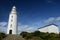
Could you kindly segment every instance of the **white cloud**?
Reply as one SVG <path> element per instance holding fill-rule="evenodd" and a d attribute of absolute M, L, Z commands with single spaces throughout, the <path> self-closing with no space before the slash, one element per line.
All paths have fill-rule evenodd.
<path fill-rule="evenodd" d="M 18 25 L 18 33 L 20 33 L 24 31 L 28 32 L 32 32 L 38 29 L 36 27 L 32 27 L 28 25 Z"/>
<path fill-rule="evenodd" d="M 58 17 L 57 16 L 56 21 L 60 21 L 60 17 Z"/>
<path fill-rule="evenodd" d="M 44 19 L 44 23 L 48 23 L 55 22 L 59 22 L 60 21 L 60 17 L 51 17 L 49 18 L 45 20 Z"/>
<path fill-rule="evenodd" d="M 6 33 L 7 31 L 7 27 L 0 27 L 0 32 Z"/>
<path fill-rule="evenodd" d="M 6 28 L 7 30 L 6 25 L 7 27 L 7 22 L 0 22 L 0 32 L 6 33 Z"/>
<path fill-rule="evenodd" d="M 0 27 L 3 27 L 7 25 L 7 22 L 0 22 Z"/>
<path fill-rule="evenodd" d="M 52 22 L 56 19 L 53 17 L 51 17 L 49 18 L 43 22 L 47 23 Z"/>

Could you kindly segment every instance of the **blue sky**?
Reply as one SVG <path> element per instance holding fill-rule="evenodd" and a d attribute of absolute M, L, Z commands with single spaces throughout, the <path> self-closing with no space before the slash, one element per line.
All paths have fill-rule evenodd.
<path fill-rule="evenodd" d="M 9 16 L 11 9 L 14 5 L 16 6 L 17 10 L 18 14 L 17 12 L 18 16 L 18 24 L 19 30 L 18 28 L 19 32 L 24 31 L 26 31 L 31 32 L 36 30 L 41 27 L 54 23 L 54 24 L 58 25 L 59 30 L 60 28 L 60 0 L 0 0 L 0 30 L 6 32 L 7 26 L 7 24 Z"/>

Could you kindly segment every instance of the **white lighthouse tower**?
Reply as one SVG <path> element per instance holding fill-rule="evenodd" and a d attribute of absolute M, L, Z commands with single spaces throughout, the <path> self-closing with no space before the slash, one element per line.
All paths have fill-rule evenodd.
<path fill-rule="evenodd" d="M 10 13 L 9 18 L 7 31 L 7 34 L 17 34 L 17 26 L 18 28 L 17 23 L 17 16 L 16 7 L 14 5 Z"/>

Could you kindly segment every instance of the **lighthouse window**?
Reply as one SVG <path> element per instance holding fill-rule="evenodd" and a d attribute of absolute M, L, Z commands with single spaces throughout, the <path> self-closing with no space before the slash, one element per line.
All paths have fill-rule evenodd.
<path fill-rule="evenodd" d="M 11 23 L 10 28 L 12 28 L 12 24 Z"/>
<path fill-rule="evenodd" d="M 12 19 L 11 22 L 13 21 Z"/>
<path fill-rule="evenodd" d="M 13 16 L 12 17 L 13 19 Z"/>

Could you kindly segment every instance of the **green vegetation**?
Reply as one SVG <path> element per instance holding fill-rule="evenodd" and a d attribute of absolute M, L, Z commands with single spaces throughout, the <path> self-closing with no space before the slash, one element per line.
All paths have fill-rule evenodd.
<path fill-rule="evenodd" d="M 60 34 L 50 33 L 46 32 L 48 33 L 44 33 L 39 31 L 36 31 L 31 33 L 25 32 L 23 32 L 19 35 L 23 35 L 21 36 L 27 40 L 60 40 Z"/>
<path fill-rule="evenodd" d="M 48 33 L 48 32 L 47 33 L 44 33 L 39 31 L 35 31 L 36 32 L 28 33 L 28 32 L 22 32 L 22 33 L 20 33 L 20 35 L 19 34 L 18 35 L 7 35 L 3 33 L 0 33 L 0 40 L 4 39 L 3 40 L 13 40 L 14 39 L 14 40 L 60 40 L 60 33 L 59 34 L 55 34 L 55 33 Z M 23 36 L 21 37 L 21 36 Z M 22 38 L 23 37 L 23 38 Z"/>
<path fill-rule="evenodd" d="M 6 35 L 4 33 L 0 33 L 0 40 L 6 37 Z"/>

